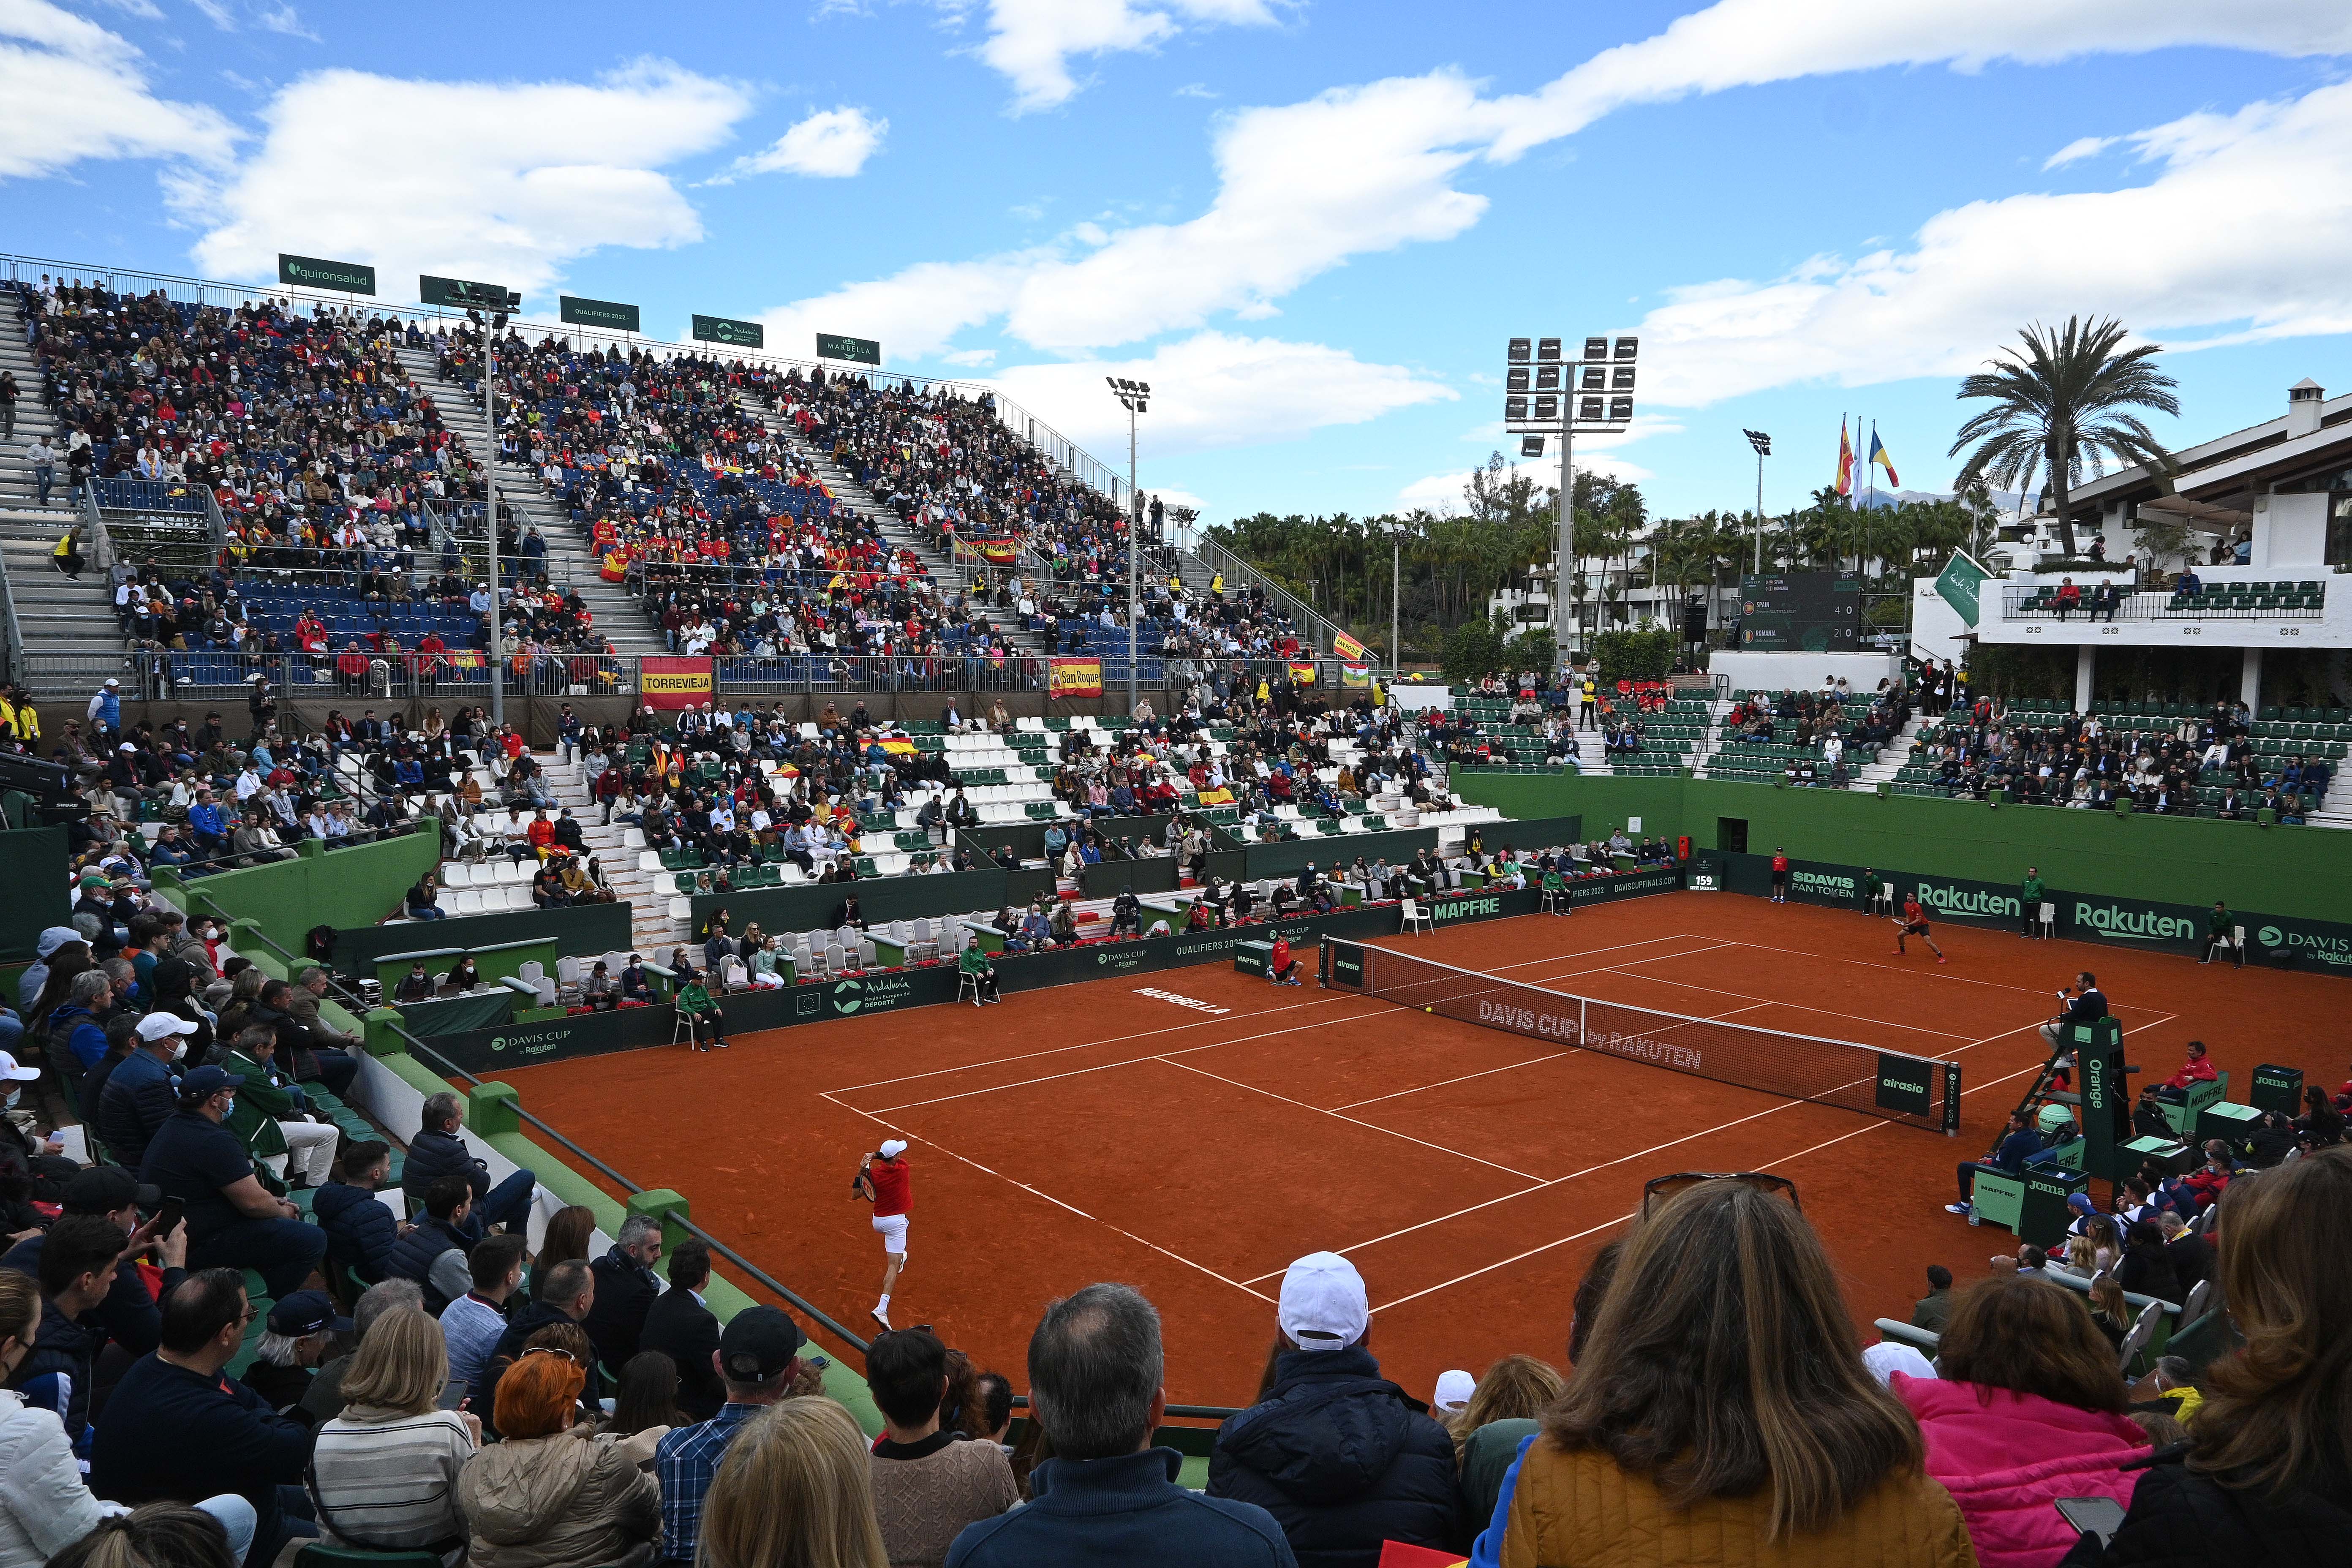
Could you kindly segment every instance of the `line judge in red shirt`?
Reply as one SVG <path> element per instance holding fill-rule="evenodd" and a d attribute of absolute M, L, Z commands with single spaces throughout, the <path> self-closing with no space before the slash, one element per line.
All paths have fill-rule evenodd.
<path fill-rule="evenodd" d="M 906 1264 L 906 1237 L 911 1205 L 911 1180 L 906 1141 L 894 1139 L 882 1142 L 877 1152 L 863 1157 L 856 1184 L 860 1195 L 874 1205 L 873 1229 L 881 1236 L 886 1256 L 886 1267 L 879 1300 L 869 1315 L 887 1331 L 891 1326 L 887 1314 L 896 1280 Z"/>

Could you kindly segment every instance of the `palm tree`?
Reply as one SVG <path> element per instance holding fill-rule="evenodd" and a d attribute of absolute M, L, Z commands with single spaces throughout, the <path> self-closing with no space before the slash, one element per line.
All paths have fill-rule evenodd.
<path fill-rule="evenodd" d="M 2094 475 L 2104 472 L 2105 458 L 2169 472 L 2172 458 L 2132 409 L 2144 407 L 2177 416 L 2176 382 L 2149 363 L 2161 347 L 2148 342 L 2123 349 L 2126 330 L 2112 318 L 2085 324 L 2072 316 L 2057 332 L 2037 322 L 2021 331 L 2022 351 L 2006 348 L 1991 363 L 1993 368 L 1967 376 L 1958 395 L 1960 399 L 1991 399 L 1993 404 L 1963 425 L 1948 456 L 1979 443 L 1963 464 L 1954 488 L 1963 491 L 1984 480 L 2022 490 L 2031 485 L 2038 470 L 2046 474 L 2066 555 L 2078 553 L 2068 510 L 2068 496 L 2087 461 Z"/>

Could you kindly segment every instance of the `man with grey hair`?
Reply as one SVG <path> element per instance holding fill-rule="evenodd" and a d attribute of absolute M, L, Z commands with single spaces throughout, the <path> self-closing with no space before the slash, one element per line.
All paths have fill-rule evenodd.
<path fill-rule="evenodd" d="M 411 1213 L 421 1207 L 434 1181 L 444 1174 L 464 1175 L 473 1194 L 469 1228 L 477 1239 L 493 1226 L 520 1226 L 527 1218 L 535 1184 L 534 1173 L 524 1167 L 494 1185 L 485 1162 L 475 1155 L 461 1135 L 465 1102 L 454 1092 L 442 1091 L 426 1098 L 421 1113 L 419 1131 L 411 1139 L 402 1174 L 402 1189 Z"/>
<path fill-rule="evenodd" d="M 1149 1301 L 1129 1285 L 1096 1284 L 1049 1304 L 1031 1341 L 1028 1363 L 1033 1415 L 1040 1422 L 1054 1454 L 1033 1472 L 1030 1505 L 970 1525 L 959 1534 L 946 1559 L 947 1568 L 1008 1568 L 1039 1563 L 1118 1563 L 1122 1568 L 1188 1568 L 1199 1563 L 1296 1568 L 1296 1557 L 1275 1518 L 1258 1506 L 1196 1494 L 1176 1484 L 1182 1458 L 1177 1449 L 1150 1445 L 1167 1405 L 1159 1316 Z"/>
<path fill-rule="evenodd" d="M 660 1221 L 639 1213 L 625 1218 L 611 1248 L 590 1265 L 595 1278 L 595 1304 L 583 1324 L 602 1360 L 609 1366 L 620 1368 L 636 1354 L 646 1315 L 660 1293 L 660 1281 L 652 1266 L 662 1257 L 663 1242 Z"/>

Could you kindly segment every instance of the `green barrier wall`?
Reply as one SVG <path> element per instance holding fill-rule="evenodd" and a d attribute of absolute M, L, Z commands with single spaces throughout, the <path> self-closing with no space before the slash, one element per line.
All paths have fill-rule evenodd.
<path fill-rule="evenodd" d="M 372 927 L 396 911 L 407 889 L 440 863 L 439 837 L 437 827 L 330 852 L 321 840 L 305 840 L 290 860 L 186 879 L 184 899 L 213 909 L 233 920 L 252 920 L 291 951 L 300 952 L 303 934 L 321 923 L 336 928 Z M 167 871 L 159 871 L 154 879 L 159 886 L 176 889 L 183 884 Z"/>
<path fill-rule="evenodd" d="M 45 826 L 0 831 L 0 888 L 5 888 L 8 896 L 0 901 L 0 959 L 30 962 L 35 956 L 38 934 L 44 928 L 68 924 L 71 900 L 68 894 L 68 857 L 65 827 Z"/>
<path fill-rule="evenodd" d="M 1782 846 L 1793 859 L 1845 868 L 1875 867 L 2013 897 L 2026 867 L 2033 864 L 2062 905 L 2061 935 L 2187 949 L 2178 931 L 2165 925 L 2223 900 L 2242 916 L 2256 950 L 2334 971 L 2352 973 L 2352 926 L 2338 925 L 2352 910 L 2352 833 L 2313 827 L 2264 827 L 2249 824 L 2081 811 L 1707 780 L 1486 774 L 1466 770 L 1454 775 L 1462 795 L 1514 815 L 1581 810 L 1597 837 L 1638 816 L 1643 834 L 1688 835 L 1695 851 L 1726 851 L 1727 823 L 1745 823 L 1745 851 L 1763 856 Z M 1962 902 L 1937 910 L 1948 918 L 1971 918 Z"/>
<path fill-rule="evenodd" d="M 554 941 L 563 952 L 590 957 L 631 950 L 633 932 L 631 906 L 625 902 L 513 911 L 383 926 L 372 925 L 339 931 L 334 949 L 334 966 L 339 973 L 373 973 L 376 962 L 383 954 L 455 948 L 472 950 L 520 941 Z"/>
<path fill-rule="evenodd" d="M 804 931 L 832 927 L 838 906 L 851 894 L 857 896 L 867 922 L 964 914 L 985 909 L 992 913 L 1007 901 L 1008 873 L 999 870 L 977 871 L 866 879 L 850 882 L 694 895 L 691 901 L 693 929 L 699 939 L 709 913 L 723 907 L 730 911 L 732 933 L 740 935 L 747 924 L 756 921 L 767 933 Z"/>
<path fill-rule="evenodd" d="M 554 977 L 559 959 L 567 952 L 593 954 L 583 963 L 584 972 L 606 948 L 586 949 L 552 939 L 512 942 L 492 948 L 472 949 L 480 980 L 490 984 L 519 974 L 523 964 L 537 962 L 547 977 Z M 410 970 L 407 961 L 379 961 L 370 971 L 382 985 L 383 997 L 389 1002 Z M 458 960 L 453 954 L 426 959 L 427 973 L 442 973 L 452 968 Z M 436 952 L 450 944 L 419 942 L 399 952 Z M 394 928 L 400 930 L 434 929 L 428 926 Z"/>

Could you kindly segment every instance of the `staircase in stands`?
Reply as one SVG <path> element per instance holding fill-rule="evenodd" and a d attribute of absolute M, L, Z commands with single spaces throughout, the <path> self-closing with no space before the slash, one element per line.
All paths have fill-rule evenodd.
<path fill-rule="evenodd" d="M 592 614 L 596 632 L 609 638 L 623 656 L 660 655 L 669 652 L 663 636 L 642 605 L 619 584 L 604 581 L 591 539 L 570 518 L 560 498 L 547 495 L 538 473 L 521 465 L 501 460 L 494 464 L 500 501 L 517 514 L 519 538 L 523 529 L 535 528 L 546 546 L 545 567 L 551 583 L 577 590 Z M 404 347 L 398 351 L 403 364 L 419 389 L 434 397 L 442 417 L 473 450 L 482 444 L 478 405 L 458 383 L 440 381 L 432 352 Z"/>
<path fill-rule="evenodd" d="M 13 301 L 0 300 L 0 370 L 13 373 L 19 389 L 14 438 L 0 441 L 0 562 L 4 562 L 21 635 L 28 649 L 47 653 L 120 655 L 121 648 L 104 573 L 90 565 L 78 581 L 62 576 L 51 565 L 54 544 L 78 517 L 60 453 L 48 506 L 41 507 L 27 453 L 37 436 L 58 436 L 58 424 L 41 402 L 41 382 L 24 327 L 14 316 Z M 41 698 L 70 699 L 87 692 L 63 689 L 36 690 Z M 85 539 L 81 552 L 91 555 Z"/>

